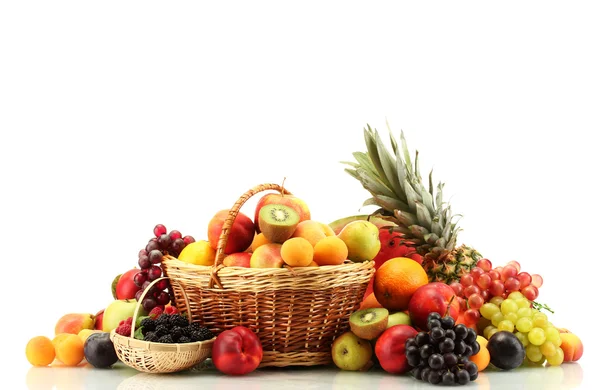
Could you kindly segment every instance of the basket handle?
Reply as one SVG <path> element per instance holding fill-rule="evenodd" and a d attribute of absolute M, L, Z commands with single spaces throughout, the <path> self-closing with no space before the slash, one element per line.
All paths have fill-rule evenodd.
<path fill-rule="evenodd" d="M 171 279 L 168 277 L 160 277 L 153 281 L 148 286 L 143 292 L 139 300 L 136 305 L 132 319 L 131 333 L 130 337 L 133 338 L 135 333 L 135 326 L 141 305 L 146 295 L 151 289 L 155 284 L 162 280 L 166 279 L 170 279 L 171 286 L 174 282 L 180 286 L 182 291 L 186 307 L 186 310 L 188 314 L 188 321 L 191 321 L 192 315 L 190 306 L 189 299 L 185 290 L 181 284 L 174 279 Z"/>
<path fill-rule="evenodd" d="M 230 230 L 243 204 L 255 194 L 268 190 L 278 190 L 283 195 L 285 194 L 290 195 L 292 194 L 281 185 L 273 183 L 257 185 L 249 190 L 240 197 L 229 211 L 228 215 L 222 227 L 222 231 L 218 242 L 215 261 L 211 271 L 211 277 L 209 281 L 208 288 L 213 288 L 215 284 L 220 288 L 223 289 L 217 274 L 219 270 L 223 268 L 222 262 L 225 257 L 225 249 L 230 232 Z"/>

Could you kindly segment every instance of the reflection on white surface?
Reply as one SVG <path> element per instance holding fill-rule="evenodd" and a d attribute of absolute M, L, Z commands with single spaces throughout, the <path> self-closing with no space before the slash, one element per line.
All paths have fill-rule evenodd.
<path fill-rule="evenodd" d="M 438 388 L 413 379 L 408 376 L 396 376 L 374 369 L 366 373 L 341 371 L 334 367 L 299 367 L 262 369 L 242 377 L 234 377 L 223 375 L 213 368 L 169 374 L 151 374 L 139 372 L 120 363 L 109 369 L 96 369 L 87 364 L 77 367 L 32 367 L 28 370 L 25 380 L 28 390 L 107 389 L 130 390 L 180 390 L 204 388 L 219 389 L 229 389 L 237 387 L 241 390 L 254 390 L 275 389 L 279 390 L 304 389 L 333 389 L 337 390 L 356 389 L 411 389 Z M 508 372 L 490 369 L 480 375 L 476 381 L 456 388 L 477 389 L 590 389 L 595 388 L 589 383 L 584 383 L 583 367 L 575 362 L 557 367 L 524 367 Z"/>

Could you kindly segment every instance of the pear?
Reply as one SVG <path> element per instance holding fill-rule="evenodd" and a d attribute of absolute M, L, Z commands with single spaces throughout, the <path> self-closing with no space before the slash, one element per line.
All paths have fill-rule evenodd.
<path fill-rule="evenodd" d="M 348 259 L 354 262 L 360 262 L 373 260 L 378 253 L 381 247 L 381 243 L 379 239 L 379 230 L 376 225 L 368 221 L 360 220 L 356 220 L 348 224 L 342 229 L 338 235 L 338 237 L 342 239 L 348 248 Z"/>
<path fill-rule="evenodd" d="M 118 327 L 120 321 L 128 319 L 129 317 L 133 317 L 134 312 L 138 303 L 135 299 L 129 299 L 125 300 L 116 300 L 109 304 L 107 308 L 105 309 L 103 317 L 103 324 L 102 332 L 110 332 Z M 143 316 L 147 314 L 140 305 L 138 316 Z"/>

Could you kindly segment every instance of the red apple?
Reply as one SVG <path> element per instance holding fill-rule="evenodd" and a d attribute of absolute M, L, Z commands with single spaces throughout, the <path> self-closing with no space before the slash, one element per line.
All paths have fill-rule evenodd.
<path fill-rule="evenodd" d="M 241 326 L 237 326 L 231 329 L 221 332 L 217 337 L 214 342 L 212 350 L 212 359 L 215 366 L 218 370 L 228 375 L 245 375 L 255 370 L 259 365 L 262 360 L 263 355 L 263 351 L 261 343 L 257 335 L 248 328 Z"/>
<path fill-rule="evenodd" d="M 260 198 L 255 209 L 255 216 L 254 221 L 256 222 L 255 227 L 257 233 L 260 233 L 260 229 L 258 225 L 258 217 L 260 209 L 264 206 L 270 204 L 280 204 L 291 207 L 293 209 L 299 214 L 300 218 L 299 222 L 306 220 L 310 220 L 311 216 L 310 211 L 306 203 L 302 200 L 292 195 L 277 193 L 269 193 Z"/>
<path fill-rule="evenodd" d="M 134 268 L 124 273 L 119 279 L 116 285 L 116 299 L 119 300 L 134 299 L 136 294 L 140 289 L 134 282 L 134 278 L 137 273 L 140 272 L 140 269 Z"/>
<path fill-rule="evenodd" d="M 460 312 L 460 305 L 455 296 L 454 290 L 447 284 L 440 282 L 433 282 L 420 287 L 416 290 L 410 300 L 408 309 L 412 323 L 417 329 L 426 330 L 427 316 L 432 312 L 436 312 L 443 316 L 450 315 L 456 322 Z"/>
<path fill-rule="evenodd" d="M 104 308 L 95 315 L 95 318 L 94 329 L 102 331 L 103 325 Z"/>
<path fill-rule="evenodd" d="M 406 340 L 416 336 L 418 332 L 411 326 L 406 325 L 394 325 L 383 332 L 376 341 L 375 348 L 375 354 L 382 368 L 387 372 L 393 374 L 402 374 L 408 372 L 411 368 L 407 360 L 405 353 L 405 346 Z"/>
<path fill-rule="evenodd" d="M 254 238 L 254 223 L 249 217 L 244 214 L 239 212 L 236 217 L 231 227 L 224 253 L 229 254 L 237 252 L 244 252 L 251 244 Z M 208 240 L 211 246 L 215 251 L 217 248 L 219 239 L 222 231 L 222 227 L 229 214 L 229 210 L 221 210 L 215 214 L 208 224 Z"/>

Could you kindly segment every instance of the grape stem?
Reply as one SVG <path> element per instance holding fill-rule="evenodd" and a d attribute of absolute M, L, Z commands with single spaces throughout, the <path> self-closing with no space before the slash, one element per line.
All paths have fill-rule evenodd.
<path fill-rule="evenodd" d="M 533 308 L 539 311 L 543 310 L 547 310 L 549 312 L 553 314 L 556 313 L 546 304 L 544 304 L 534 301 L 532 303 Z"/>

